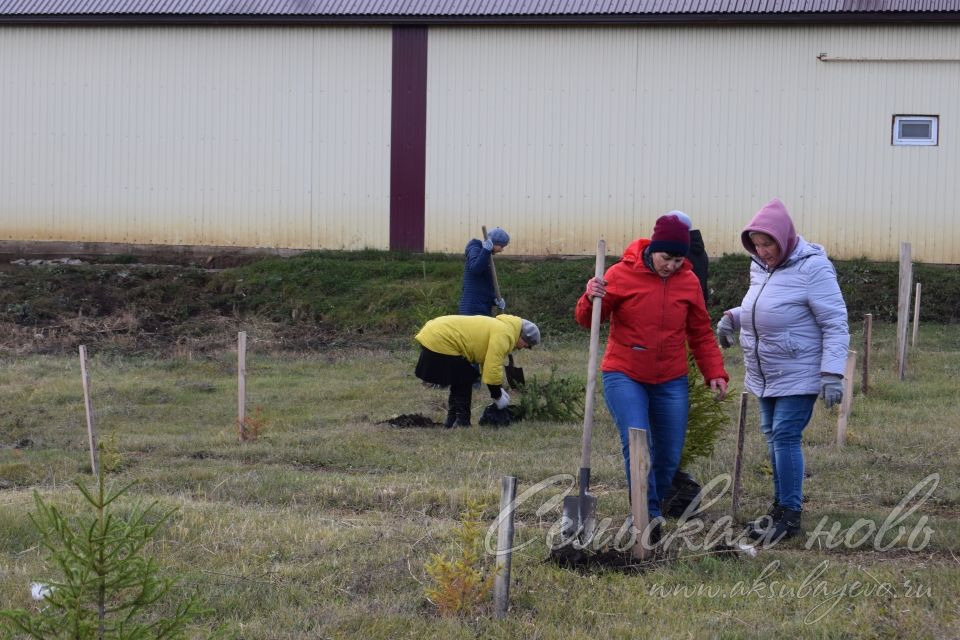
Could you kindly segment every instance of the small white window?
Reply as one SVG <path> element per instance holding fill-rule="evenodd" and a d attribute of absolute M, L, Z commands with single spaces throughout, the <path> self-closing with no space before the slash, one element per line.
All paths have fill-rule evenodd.
<path fill-rule="evenodd" d="M 938 144 L 938 116 L 914 115 L 895 115 L 893 119 L 892 144 L 896 146 L 933 146 Z"/>

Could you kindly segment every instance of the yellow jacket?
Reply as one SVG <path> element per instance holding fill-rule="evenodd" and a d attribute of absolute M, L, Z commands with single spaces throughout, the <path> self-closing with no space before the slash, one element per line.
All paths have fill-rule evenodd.
<path fill-rule="evenodd" d="M 482 316 L 468 316 L 452 315 L 435 318 L 427 322 L 415 337 L 416 341 L 424 347 L 438 354 L 461 356 L 473 363 L 483 364 L 482 383 L 490 385 L 501 385 L 504 380 L 504 358 L 516 348 L 521 328 L 521 318 L 514 315 L 502 314 L 496 317 Z"/>

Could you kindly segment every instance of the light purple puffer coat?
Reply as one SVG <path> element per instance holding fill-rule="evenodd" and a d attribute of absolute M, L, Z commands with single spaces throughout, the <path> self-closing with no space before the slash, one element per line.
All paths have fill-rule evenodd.
<path fill-rule="evenodd" d="M 740 306 L 728 311 L 733 317 L 735 329 L 739 329 L 746 371 L 745 387 L 759 397 L 777 397 L 820 393 L 821 373 L 844 374 L 849 342 L 847 312 L 834 268 L 822 246 L 807 242 L 794 232 L 790 222 L 789 231 L 763 224 L 762 214 L 766 213 L 769 224 L 770 209 L 764 208 L 744 231 L 745 245 L 749 242 L 748 232 L 761 231 L 773 236 L 780 246 L 794 246 L 785 259 L 770 270 L 754 253 L 750 274 L 750 287 Z M 784 207 L 777 215 L 788 216 Z"/>

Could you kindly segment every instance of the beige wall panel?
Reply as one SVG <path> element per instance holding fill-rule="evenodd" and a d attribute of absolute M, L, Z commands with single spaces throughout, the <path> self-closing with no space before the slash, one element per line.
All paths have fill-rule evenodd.
<path fill-rule="evenodd" d="M 0 40 L 0 140 L 7 152 L 0 154 L 2 192 L 0 237 L 8 239 L 319 248 L 384 248 L 388 245 L 390 29 L 71 28 L 67 29 L 4 28 Z"/>
<path fill-rule="evenodd" d="M 591 254 L 599 234 L 606 236 L 611 251 L 618 252 L 634 237 L 648 234 L 657 215 L 675 207 L 687 211 L 704 233 L 711 255 L 740 251 L 739 230 L 762 204 L 776 195 L 791 209 L 801 235 L 826 245 L 832 256 L 895 259 L 900 240 L 912 241 L 916 259 L 933 262 L 960 262 L 960 228 L 950 212 L 959 195 L 960 143 L 954 123 L 960 122 L 960 63 L 922 59 L 960 59 L 960 26 L 798 27 L 463 28 L 431 29 L 428 107 L 426 249 L 458 252 L 481 224 L 502 224 L 514 235 L 510 251 L 523 254 Z M 939 114 L 942 143 L 937 147 L 894 147 L 889 143 L 893 113 Z M 850 58 L 919 58 L 915 61 L 821 62 L 817 55 Z"/>

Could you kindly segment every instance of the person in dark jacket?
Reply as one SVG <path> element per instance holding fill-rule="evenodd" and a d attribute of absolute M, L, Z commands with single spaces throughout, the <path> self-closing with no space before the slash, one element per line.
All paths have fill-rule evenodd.
<path fill-rule="evenodd" d="M 489 230 L 486 238 L 482 241 L 475 239 L 470 240 L 465 247 L 464 273 L 461 298 L 458 309 L 458 315 L 478 315 L 493 316 L 492 309 L 497 306 L 502 312 L 506 305 L 504 299 L 496 297 L 491 266 L 491 256 L 501 252 L 509 244 L 510 238 L 507 232 L 499 226 Z"/>
<path fill-rule="evenodd" d="M 690 246 L 687 258 L 692 264 L 693 271 L 700 282 L 705 304 L 709 304 L 709 289 L 708 285 L 709 269 L 709 259 L 700 230 L 692 228 L 692 222 L 689 216 L 683 212 L 678 210 L 672 210 L 665 215 L 674 215 L 683 222 L 688 227 L 690 235 Z"/>
<path fill-rule="evenodd" d="M 676 215 L 664 215 L 657 220 L 652 238 L 639 238 L 627 247 L 620 261 L 609 268 L 602 279 L 591 278 L 576 305 L 575 320 L 586 329 L 591 323 L 593 297 L 602 297 L 601 320 L 610 322 L 609 337 L 601 365 L 604 395 L 609 410 L 620 433 L 628 487 L 630 483 L 629 452 L 629 427 L 645 428 L 650 446 L 651 464 L 648 480 L 648 511 L 652 524 L 661 516 L 661 499 L 670 487 L 678 467 L 685 439 L 689 407 L 687 349 L 692 352 L 705 381 L 721 399 L 725 395 L 729 378 L 715 340 L 699 282 L 686 255 L 689 250 L 689 229 Z"/>
<path fill-rule="evenodd" d="M 740 306 L 726 310 L 717 327 L 718 340 L 725 349 L 732 345 L 737 330 L 744 356 L 745 388 L 759 398 L 760 429 L 766 440 L 773 473 L 773 503 L 767 515 L 749 523 L 748 535 L 772 542 L 800 535 L 803 495 L 804 461 L 801 434 L 809 422 L 818 396 L 828 408 L 841 402 L 843 395 L 842 381 L 849 347 L 848 315 L 835 270 L 823 246 L 807 241 L 796 232 L 790 215 L 782 202 L 775 198 L 758 211 L 741 233 L 742 244 L 751 257 L 750 286 Z"/>

